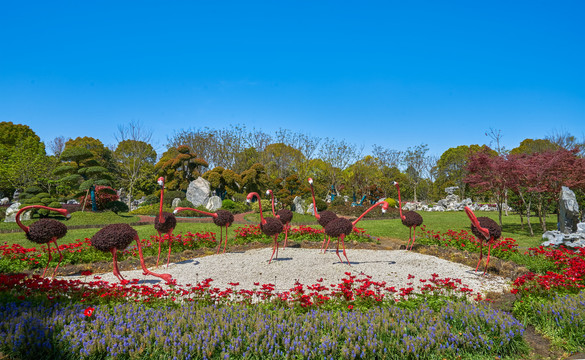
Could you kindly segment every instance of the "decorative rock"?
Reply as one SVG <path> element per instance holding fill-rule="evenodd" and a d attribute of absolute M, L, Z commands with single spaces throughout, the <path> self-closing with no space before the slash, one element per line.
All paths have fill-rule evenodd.
<path fill-rule="evenodd" d="M 207 202 L 208 203 L 204 206 L 211 212 L 214 212 L 222 207 L 222 201 L 220 197 L 218 196 L 211 196 Z"/>
<path fill-rule="evenodd" d="M 3 197 L 5 198 L 0 199 L 0 205 L 5 205 L 9 204 L 9 198 L 7 197 Z"/>
<path fill-rule="evenodd" d="M 71 205 L 78 205 L 79 203 L 78 201 L 74 199 L 69 199 L 71 200 L 67 200 L 66 204 Z"/>
<path fill-rule="evenodd" d="M 296 196 L 293 201 L 294 210 L 296 213 L 303 214 L 305 213 L 304 208 L 305 210 L 305 203 L 303 199 L 301 198 L 302 197 Z"/>
<path fill-rule="evenodd" d="M 15 218 L 21 204 L 18 202 L 16 202 L 7 208 L 4 222 L 16 222 Z M 21 221 L 28 220 L 30 220 L 30 211 L 27 211 L 22 214 L 21 215 Z"/>
<path fill-rule="evenodd" d="M 19 198 L 20 192 L 17 188 L 13 194 L 13 200 L 14 202 L 18 202 Z"/>
<path fill-rule="evenodd" d="M 306 214 L 313 215 L 314 215 L 314 207 L 313 203 L 310 203 L 308 207 L 307 206 Z"/>
<path fill-rule="evenodd" d="M 577 225 L 579 222 L 579 209 L 577 201 L 574 192 L 567 187 L 562 186 L 559 203 L 559 230 L 563 233 L 567 234 L 577 232 Z"/>
<path fill-rule="evenodd" d="M 457 186 L 452 186 L 454 187 L 449 187 L 445 188 L 445 192 L 449 195 L 453 195 L 456 189 L 457 190 L 460 188 Z"/>
<path fill-rule="evenodd" d="M 179 198 L 174 198 L 172 201 L 172 207 L 173 209 L 179 206 L 179 204 L 181 201 L 181 199 Z"/>
<path fill-rule="evenodd" d="M 211 191 L 210 190 L 210 183 L 206 180 L 199 176 L 196 180 L 192 181 L 189 185 L 186 193 L 186 197 L 195 207 L 206 204 L 210 196 Z"/>

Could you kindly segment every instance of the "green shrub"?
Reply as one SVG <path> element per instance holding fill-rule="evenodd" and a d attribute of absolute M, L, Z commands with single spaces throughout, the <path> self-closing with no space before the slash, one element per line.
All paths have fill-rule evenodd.
<path fill-rule="evenodd" d="M 141 204 L 141 206 L 145 206 L 154 204 L 158 204 L 160 201 L 160 196 L 154 195 L 156 194 L 152 194 L 145 197 L 145 201 Z"/>
<path fill-rule="evenodd" d="M 331 202 L 330 206 L 334 207 L 341 206 L 345 206 L 346 204 L 343 197 L 341 196 L 336 196 L 334 200 Z"/>
<path fill-rule="evenodd" d="M 0 220 L 4 220 L 4 219 L 6 215 L 6 209 L 8 208 L 4 207 L 0 207 Z"/>
<path fill-rule="evenodd" d="M 36 193 L 36 197 L 40 199 L 45 199 L 43 198 L 51 197 L 50 193 L 42 192 L 37 194 Z"/>
<path fill-rule="evenodd" d="M 200 212 L 189 210 L 185 210 L 187 211 L 182 211 L 177 214 L 177 216 L 184 217 L 208 217 L 209 215 L 198 213 Z M 201 205 L 197 207 L 194 207 L 189 201 L 190 206 L 184 206 L 186 207 L 190 207 L 202 211 L 209 213 L 212 213 L 203 205 Z M 184 200 L 185 201 L 189 202 L 188 201 L 189 200 Z"/>
<path fill-rule="evenodd" d="M 262 199 L 261 202 L 263 212 L 267 213 L 271 213 L 272 209 L 271 205 L 271 201 L 267 199 Z M 251 208 L 255 213 L 259 213 L 259 206 L 258 202 L 254 202 L 252 203 L 251 204 Z"/>
<path fill-rule="evenodd" d="M 245 203 L 246 201 L 247 194 L 237 193 L 236 193 L 232 195 L 233 202 L 234 201 L 238 203 Z"/>
<path fill-rule="evenodd" d="M 36 186 L 30 186 L 25 189 L 24 193 L 33 194 L 37 194 L 42 192 L 42 189 L 40 187 Z"/>
<path fill-rule="evenodd" d="M 189 207 L 193 208 L 194 206 L 190 201 L 186 199 L 183 199 L 179 202 L 178 207 Z"/>
<path fill-rule="evenodd" d="M 108 202 L 105 206 L 106 209 L 111 211 L 115 213 L 116 214 L 129 211 L 129 209 L 126 203 L 122 202 L 123 201 L 115 200 L 117 201 L 112 201 Z"/>
<path fill-rule="evenodd" d="M 186 194 L 184 192 L 180 191 L 169 191 L 164 193 L 163 202 L 166 205 L 170 206 L 172 205 L 172 201 L 176 198 L 178 198 L 182 200 L 186 198 Z M 160 196 L 159 198 L 159 203 L 160 201 Z"/>
<path fill-rule="evenodd" d="M 328 203 L 320 199 L 315 199 L 315 203 L 318 211 L 319 212 L 327 210 L 328 206 Z"/>
<path fill-rule="evenodd" d="M 236 202 L 229 199 L 225 199 L 222 203 L 222 209 L 227 210 L 235 214 L 237 214 L 249 211 L 250 209 L 249 205 L 245 202 Z"/>
<path fill-rule="evenodd" d="M 159 212 L 159 205 L 157 204 L 153 204 L 149 205 L 140 207 L 137 209 L 130 212 L 130 214 L 135 215 L 147 215 L 154 216 L 158 214 Z M 170 212 L 174 211 L 169 207 L 163 205 L 163 212 Z"/>

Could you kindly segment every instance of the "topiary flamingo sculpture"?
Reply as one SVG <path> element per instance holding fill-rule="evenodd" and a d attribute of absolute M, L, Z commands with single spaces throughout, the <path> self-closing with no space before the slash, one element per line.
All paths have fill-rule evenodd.
<path fill-rule="evenodd" d="M 256 192 L 252 192 L 247 195 L 247 202 L 250 203 L 253 198 L 256 197 L 258 201 L 261 221 L 260 222 L 260 226 L 261 230 L 265 235 L 270 236 L 274 236 L 274 241 L 273 252 L 271 257 L 268 264 L 270 264 L 276 250 L 276 258 L 278 258 L 278 236 L 283 230 L 283 224 L 278 217 L 274 217 L 264 218 L 263 215 L 260 196 Z"/>
<path fill-rule="evenodd" d="M 414 244 L 416 236 L 416 227 L 421 225 L 423 223 L 423 219 L 421 215 L 413 211 L 402 211 L 401 198 L 399 184 L 394 180 L 394 184 L 398 191 L 399 205 L 400 216 L 402 224 L 408 227 L 410 230 L 409 240 L 406 246 L 407 250 L 411 250 Z M 412 243 L 409 249 L 408 245 L 410 244 L 412 239 Z"/>
<path fill-rule="evenodd" d="M 44 278 L 48 267 L 52 259 L 51 252 L 50 243 L 54 243 L 55 246 L 60 256 L 59 261 L 53 273 L 52 278 L 55 276 L 63 257 L 62 253 L 60 251 L 56 240 L 65 236 L 67 232 L 67 226 L 56 220 L 43 218 L 34 223 L 29 226 L 25 226 L 20 222 L 20 217 L 23 212 L 32 209 L 39 208 L 57 212 L 69 219 L 70 215 L 66 209 L 62 209 L 52 208 L 40 205 L 32 205 L 21 208 L 14 217 L 17 224 L 25 233 L 27 239 L 38 244 L 47 244 L 48 256 L 48 261 L 42 275 Z"/>
<path fill-rule="evenodd" d="M 161 245 L 164 240 L 161 234 L 167 234 L 168 236 L 169 246 L 167 262 L 167 269 L 170 261 L 171 248 L 173 235 L 171 235 L 176 225 L 176 217 L 171 213 L 163 212 L 164 182 L 165 181 L 164 177 L 159 177 L 157 181 L 161 188 L 160 199 L 160 203 L 159 214 L 155 217 L 154 222 L 154 226 L 157 231 L 159 235 L 159 243 L 158 254 L 157 258 L 156 267 L 158 267 L 161 250 Z"/>
<path fill-rule="evenodd" d="M 293 217 L 293 212 L 287 209 L 281 209 L 275 212 L 275 205 L 274 196 L 272 190 L 267 190 L 266 194 L 271 197 L 272 208 L 273 216 L 279 218 L 283 225 L 285 234 L 285 238 L 283 248 L 286 248 L 287 244 L 288 231 L 290 228 L 290 222 Z"/>
<path fill-rule="evenodd" d="M 317 210 L 314 191 L 313 186 L 313 179 L 308 177 L 308 181 L 310 185 L 311 189 L 312 196 L 314 208 L 314 214 L 319 224 L 324 228 L 330 222 L 338 218 L 336 214 L 332 212 L 327 210 L 323 211 L 319 214 Z M 327 235 L 325 232 L 324 239 L 322 245 L 321 250 L 326 251 L 325 244 L 327 239 Z M 329 239 L 330 242 L 330 236 Z"/>
<path fill-rule="evenodd" d="M 224 254 L 227 246 L 228 228 L 233 223 L 234 219 L 234 215 L 230 211 L 224 210 L 219 210 L 215 213 L 211 213 L 199 210 L 194 208 L 182 207 L 176 207 L 173 213 L 176 214 L 181 211 L 189 210 L 198 212 L 213 217 L 214 224 L 220 227 L 220 234 L 219 245 L 217 251 L 218 255 L 220 249 L 223 236 L 222 231 L 223 227 L 226 227 L 226 232 L 224 246 Z"/>
<path fill-rule="evenodd" d="M 467 206 L 463 208 L 471 221 L 471 231 L 478 239 L 480 243 L 480 257 L 475 271 L 477 271 L 483 257 L 483 242 L 487 240 L 488 246 L 488 255 L 483 275 L 486 274 L 490 258 L 491 247 L 494 241 L 498 239 L 501 235 L 501 227 L 492 219 L 485 217 L 481 217 L 477 218 L 471 209 Z"/>
<path fill-rule="evenodd" d="M 348 219 L 340 217 L 329 222 L 325 227 L 325 232 L 328 236 L 338 238 L 337 244 L 337 248 L 336 253 L 340 260 L 340 262 L 343 262 L 339 254 L 339 242 L 341 241 L 343 249 L 343 253 L 347 261 L 348 265 L 350 265 L 349 261 L 347 257 L 345 248 L 344 243 L 344 238 L 351 233 L 356 224 L 369 212 L 378 206 L 382 205 L 382 212 L 386 212 L 388 208 L 389 204 L 385 201 L 381 201 L 368 208 L 362 215 L 352 222 L 352 221 Z M 327 248 L 329 245 L 327 243 Z"/>
<path fill-rule="evenodd" d="M 121 275 L 118 267 L 117 258 L 117 250 L 124 250 L 134 240 L 136 241 L 139 253 L 140 260 L 144 275 L 150 275 L 158 277 L 168 282 L 172 281 L 172 276 L 168 274 L 159 274 L 152 272 L 146 268 L 142 252 L 140 240 L 138 234 L 134 228 L 127 224 L 110 224 L 98 231 L 91 239 L 91 244 L 97 249 L 104 252 L 111 251 L 113 258 L 113 274 L 124 284 L 129 283 Z"/>

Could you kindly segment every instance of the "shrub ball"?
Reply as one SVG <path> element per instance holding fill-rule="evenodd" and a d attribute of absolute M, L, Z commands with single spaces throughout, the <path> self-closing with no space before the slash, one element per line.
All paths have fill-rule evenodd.
<path fill-rule="evenodd" d="M 403 212 L 404 219 L 402 219 L 402 224 L 408 227 L 416 226 L 420 226 L 423 222 L 423 219 L 421 215 L 413 211 L 407 211 Z"/>
<path fill-rule="evenodd" d="M 125 249 L 133 240 L 138 239 L 138 235 L 137 231 L 127 224 L 110 224 L 98 231 L 91 239 L 91 244 L 97 249 L 101 251 L 109 251 L 114 248 L 121 250 Z"/>
<path fill-rule="evenodd" d="M 53 238 L 57 239 L 61 238 L 66 235 L 67 231 L 67 227 L 62 223 L 58 221 L 51 219 L 41 219 L 29 226 L 29 230 L 26 234 L 27 239 L 33 242 L 40 244 L 48 243 L 49 241 L 53 240 Z"/>
<path fill-rule="evenodd" d="M 287 209 L 282 209 L 278 211 L 277 212 L 278 217 L 279 215 L 280 221 L 284 224 L 288 223 L 292 220 L 293 216 L 293 212 Z"/>
<path fill-rule="evenodd" d="M 168 233 L 174 229 L 177 223 L 175 215 L 171 213 L 166 212 L 162 212 L 162 215 L 164 222 L 161 223 L 159 220 L 159 215 L 155 216 L 154 225 L 155 229 L 160 232 L 165 234 Z"/>
<path fill-rule="evenodd" d="M 234 218 L 233 214 L 229 211 L 225 210 L 217 210 L 216 215 L 217 213 L 217 217 L 214 217 L 213 220 L 214 224 L 221 227 L 226 226 L 228 226 L 232 224 L 234 220 Z"/>
<path fill-rule="evenodd" d="M 487 217 L 478 217 L 477 219 L 479 222 L 481 227 L 485 228 L 489 230 L 490 237 L 493 237 L 493 239 L 497 239 L 501 237 L 501 227 L 493 220 Z M 472 233 L 479 239 L 489 240 L 490 239 L 485 239 L 484 235 L 472 224 L 471 229 Z"/>
<path fill-rule="evenodd" d="M 265 224 L 260 224 L 261 229 L 263 233 L 269 236 L 280 234 L 283 230 L 283 224 L 279 219 L 275 218 L 265 218 L 266 222 Z"/>
<path fill-rule="evenodd" d="M 338 237 L 343 234 L 348 235 L 352 232 L 353 228 L 353 224 L 350 220 L 343 218 L 338 218 L 328 223 L 325 227 L 325 233 L 332 237 Z"/>
<path fill-rule="evenodd" d="M 320 218 L 318 220 L 319 226 L 320 224 L 323 228 L 324 227 L 330 222 L 338 218 L 336 214 L 334 212 L 330 211 L 323 211 L 319 214 Z"/>

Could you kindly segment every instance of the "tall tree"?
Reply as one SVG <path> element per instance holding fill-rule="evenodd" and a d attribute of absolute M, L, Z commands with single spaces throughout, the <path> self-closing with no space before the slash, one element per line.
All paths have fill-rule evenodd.
<path fill-rule="evenodd" d="M 442 192 L 447 187 L 454 186 L 458 186 L 458 190 L 460 198 L 464 198 L 466 193 L 466 182 L 464 181 L 466 174 L 466 169 L 469 156 L 483 149 L 484 151 L 487 147 L 476 145 L 462 145 L 454 148 L 447 149 L 441 156 L 437 162 L 437 180 L 436 182 Z"/>
<path fill-rule="evenodd" d="M 338 187 L 342 171 L 346 169 L 351 164 L 359 159 L 363 150 L 363 146 L 359 147 L 344 140 L 337 140 L 329 138 L 325 138 L 323 142 L 321 143 L 320 154 L 321 159 L 328 165 L 327 174 L 327 178 L 330 187 L 332 187 L 336 192 L 340 192 Z"/>
<path fill-rule="evenodd" d="M 155 165 L 157 155 L 150 143 L 152 136 L 152 132 L 143 128 L 139 122 L 133 121 L 128 124 L 118 126 L 118 132 L 115 136 L 118 141 L 117 147 L 114 152 L 114 158 L 121 177 L 121 183 L 128 188 L 128 206 L 132 202 L 134 195 L 135 185 L 141 177 L 145 175 L 146 169 Z"/>
<path fill-rule="evenodd" d="M 59 157 L 65 148 L 65 144 L 67 140 L 63 136 L 59 136 L 55 138 L 48 144 L 49 149 L 50 149 L 54 156 Z"/>
<path fill-rule="evenodd" d="M 412 186 L 414 195 L 414 202 L 418 201 L 417 198 L 417 190 L 418 184 L 422 181 L 426 166 L 427 162 L 428 163 L 426 154 L 428 151 L 428 144 L 421 144 L 416 146 L 408 148 L 404 154 L 403 158 L 403 162 L 406 168 L 406 172 L 408 176 L 408 183 Z"/>
<path fill-rule="evenodd" d="M 200 176 L 202 168 L 207 167 L 208 163 L 203 159 L 198 157 L 195 153 L 191 152 L 189 147 L 185 145 L 171 148 L 163 154 L 161 158 L 155 166 L 160 175 L 165 176 L 166 180 L 165 184 L 172 190 L 187 190 L 189 183 Z"/>
<path fill-rule="evenodd" d="M 261 155 L 262 162 L 266 169 L 268 175 L 272 178 L 285 178 L 294 173 L 298 173 L 300 167 L 305 160 L 303 154 L 297 149 L 282 143 L 275 143 L 267 146 Z"/>

